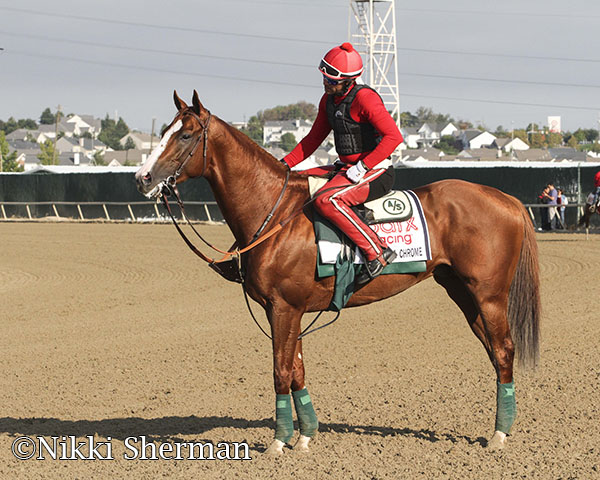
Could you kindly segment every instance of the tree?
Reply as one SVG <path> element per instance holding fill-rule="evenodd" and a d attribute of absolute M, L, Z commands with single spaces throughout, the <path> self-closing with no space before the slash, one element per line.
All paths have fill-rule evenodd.
<path fill-rule="evenodd" d="M 104 159 L 104 154 L 99 150 L 93 154 L 93 160 L 95 165 L 98 166 L 105 166 L 106 164 L 105 160 Z"/>
<path fill-rule="evenodd" d="M 417 117 L 410 112 L 408 111 L 404 111 L 406 112 L 401 112 L 400 117 L 400 124 L 404 127 L 419 127 L 419 121 Z"/>
<path fill-rule="evenodd" d="M 246 126 L 240 130 L 258 144 L 262 146 L 263 144 L 263 130 L 264 122 L 260 120 L 258 116 L 251 116 Z"/>
<path fill-rule="evenodd" d="M 295 136 L 292 133 L 288 132 L 281 136 L 281 141 L 280 145 L 282 149 L 286 152 L 290 152 L 296 145 L 297 144 Z"/>
<path fill-rule="evenodd" d="M 132 138 L 130 137 L 128 137 L 124 147 L 125 150 L 136 149 L 136 145 Z"/>
<path fill-rule="evenodd" d="M 587 141 L 591 143 L 596 142 L 598 139 L 598 131 L 595 129 L 586 129 L 584 130 L 586 141 Z"/>
<path fill-rule="evenodd" d="M 447 114 L 434 113 L 431 108 L 427 108 L 420 106 L 415 113 L 418 120 L 418 127 L 424 123 L 445 124 L 453 122 L 453 119 Z"/>
<path fill-rule="evenodd" d="M 569 147 L 577 149 L 576 148 L 578 147 L 578 143 L 574 135 L 570 134 L 568 138 L 566 142 L 566 143 Z"/>
<path fill-rule="evenodd" d="M 2 122 L 3 124 L 1 130 L 4 131 L 7 135 L 12 132 L 18 129 L 18 122 L 12 117 L 10 117 L 6 122 Z"/>
<path fill-rule="evenodd" d="M 2 172 L 12 172 L 23 171 L 23 167 L 20 166 L 16 161 L 17 155 L 17 151 L 10 152 L 10 146 L 6 140 L 4 132 L 0 130 L 0 155 L 2 162 Z"/>
<path fill-rule="evenodd" d="M 54 152 L 54 144 L 51 140 L 47 140 L 42 144 L 40 144 L 41 152 L 37 157 L 40 161 L 42 165 L 55 165 Z"/>
<path fill-rule="evenodd" d="M 50 109 L 51 108 L 46 108 L 42 113 L 40 117 L 40 124 L 50 125 L 55 123 L 58 116 L 58 120 L 60 120 L 64 115 L 59 111 L 55 114 L 54 115 Z"/>
<path fill-rule="evenodd" d="M 54 124 L 55 122 L 55 117 L 52 113 L 50 109 L 51 108 L 46 108 L 42 113 L 40 117 L 40 124 L 45 125 Z"/>
<path fill-rule="evenodd" d="M 446 135 L 441 137 L 440 141 L 436 144 L 436 148 L 442 150 L 445 154 L 450 155 L 455 155 L 459 153 L 459 152 L 463 150 L 463 146 L 462 141 L 455 137 L 451 135 Z"/>
<path fill-rule="evenodd" d="M 598 143 L 592 143 L 594 144 L 586 145 L 585 151 L 590 151 L 596 153 L 600 153 L 600 144 Z"/>
<path fill-rule="evenodd" d="M 539 132 L 532 132 L 530 135 L 530 146 L 533 148 L 542 148 L 546 146 L 546 137 L 543 133 Z"/>
<path fill-rule="evenodd" d="M 317 114 L 317 107 L 314 105 L 305 101 L 300 101 L 296 103 L 283 106 L 277 106 L 257 113 L 259 117 L 263 121 L 281 121 L 299 119 L 315 121 L 314 120 Z"/>
<path fill-rule="evenodd" d="M 494 133 L 494 137 L 495 136 L 498 138 L 507 138 L 510 136 L 510 132 L 506 131 L 502 125 L 499 125 Z"/>
<path fill-rule="evenodd" d="M 107 115 L 101 122 L 102 131 L 98 136 L 98 139 L 108 146 L 115 150 L 123 150 L 123 146 L 120 144 L 120 140 L 129 133 L 129 128 L 121 117 L 117 123 Z"/>
<path fill-rule="evenodd" d="M 546 135 L 546 142 L 548 147 L 551 148 L 557 147 L 562 145 L 563 143 L 563 138 L 561 134 L 556 132 L 551 132 Z"/>
<path fill-rule="evenodd" d="M 529 145 L 529 141 L 528 139 L 527 132 L 523 129 L 515 129 L 513 132 L 513 136 L 514 138 L 518 138 L 524 142 Z"/>

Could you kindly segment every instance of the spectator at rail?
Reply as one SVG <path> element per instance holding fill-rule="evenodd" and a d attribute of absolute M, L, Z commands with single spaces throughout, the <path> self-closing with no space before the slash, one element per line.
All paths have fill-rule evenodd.
<path fill-rule="evenodd" d="M 546 228 L 544 228 L 544 221 L 542 227 L 543 230 L 551 230 L 555 229 L 554 224 L 557 213 L 556 204 L 557 206 L 557 192 L 552 181 L 548 183 L 542 194 L 542 200 L 548 207 L 543 209 L 547 210 L 547 219 Z"/>
<path fill-rule="evenodd" d="M 548 209 L 543 207 L 540 208 L 541 226 L 541 230 L 546 230 L 548 223 Z M 547 194 L 549 190 L 546 185 L 538 197 L 538 201 L 544 206 L 547 202 Z"/>
<path fill-rule="evenodd" d="M 566 205 L 568 205 L 568 198 L 564 194 L 563 189 L 559 187 L 557 190 L 557 204 L 559 205 L 558 210 L 559 215 L 557 217 L 560 221 L 557 222 L 557 228 L 564 229 L 566 228 L 565 217 Z"/>

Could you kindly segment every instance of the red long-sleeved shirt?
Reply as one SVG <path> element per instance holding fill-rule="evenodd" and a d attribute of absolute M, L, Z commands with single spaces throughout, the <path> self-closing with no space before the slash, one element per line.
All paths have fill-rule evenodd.
<path fill-rule="evenodd" d="M 600 187 L 600 171 L 598 171 L 595 176 L 594 181 L 594 183 L 596 187 Z"/>
<path fill-rule="evenodd" d="M 389 157 L 399 144 L 404 140 L 393 119 L 385 107 L 379 95 L 371 89 L 363 88 L 356 95 L 351 105 L 350 114 L 353 120 L 362 123 L 370 123 L 382 138 L 380 142 L 373 151 L 339 157 L 341 161 L 348 164 L 354 164 L 360 160 L 370 169 Z M 332 129 L 327 118 L 326 105 L 328 95 L 324 94 L 319 103 L 318 113 L 312 128 L 306 136 L 285 158 L 287 164 L 292 167 L 309 157 L 323 142 Z M 335 105 L 339 104 L 346 96 L 334 97 Z"/>

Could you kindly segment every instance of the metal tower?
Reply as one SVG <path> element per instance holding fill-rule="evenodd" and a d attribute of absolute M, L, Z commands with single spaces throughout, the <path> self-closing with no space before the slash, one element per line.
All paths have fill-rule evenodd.
<path fill-rule="evenodd" d="M 395 119 L 398 126 L 400 126 L 400 115 L 398 85 L 398 73 L 396 48 L 395 0 L 350 0 L 348 35 L 350 41 L 362 56 L 365 63 L 365 71 L 363 75 L 363 80 L 380 94 L 387 108 Z"/>

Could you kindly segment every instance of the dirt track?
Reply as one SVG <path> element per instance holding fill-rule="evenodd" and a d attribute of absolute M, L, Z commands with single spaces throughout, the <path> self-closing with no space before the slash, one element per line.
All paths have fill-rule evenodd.
<path fill-rule="evenodd" d="M 0 223 L 0 276 L 2 280 L 0 414 L 0 478 L 154 478 L 159 476 L 213 478 L 544 478 L 600 478 L 600 317 L 597 310 L 600 275 L 600 235 L 546 234 L 538 236 L 541 257 L 543 306 L 542 365 L 535 373 L 516 371 L 518 417 L 506 450 L 492 453 L 483 448 L 494 427 L 495 378 L 485 352 L 441 287 L 429 280 L 392 299 L 366 307 L 344 311 L 336 324 L 306 339 L 304 347 L 308 386 L 322 426 L 309 455 L 287 450 L 282 458 L 268 458 L 260 455 L 272 439 L 274 406 L 270 344 L 249 318 L 239 286 L 225 282 L 194 257 L 170 225 Z M 124 460 L 124 438 L 143 435 L 156 442 L 248 442 L 252 461 Z M 111 436 L 114 461 L 16 460 L 10 446 L 20 436 L 95 436 L 98 442 Z M 201 226 L 207 237 L 220 246 L 230 245 L 227 227 Z"/>

